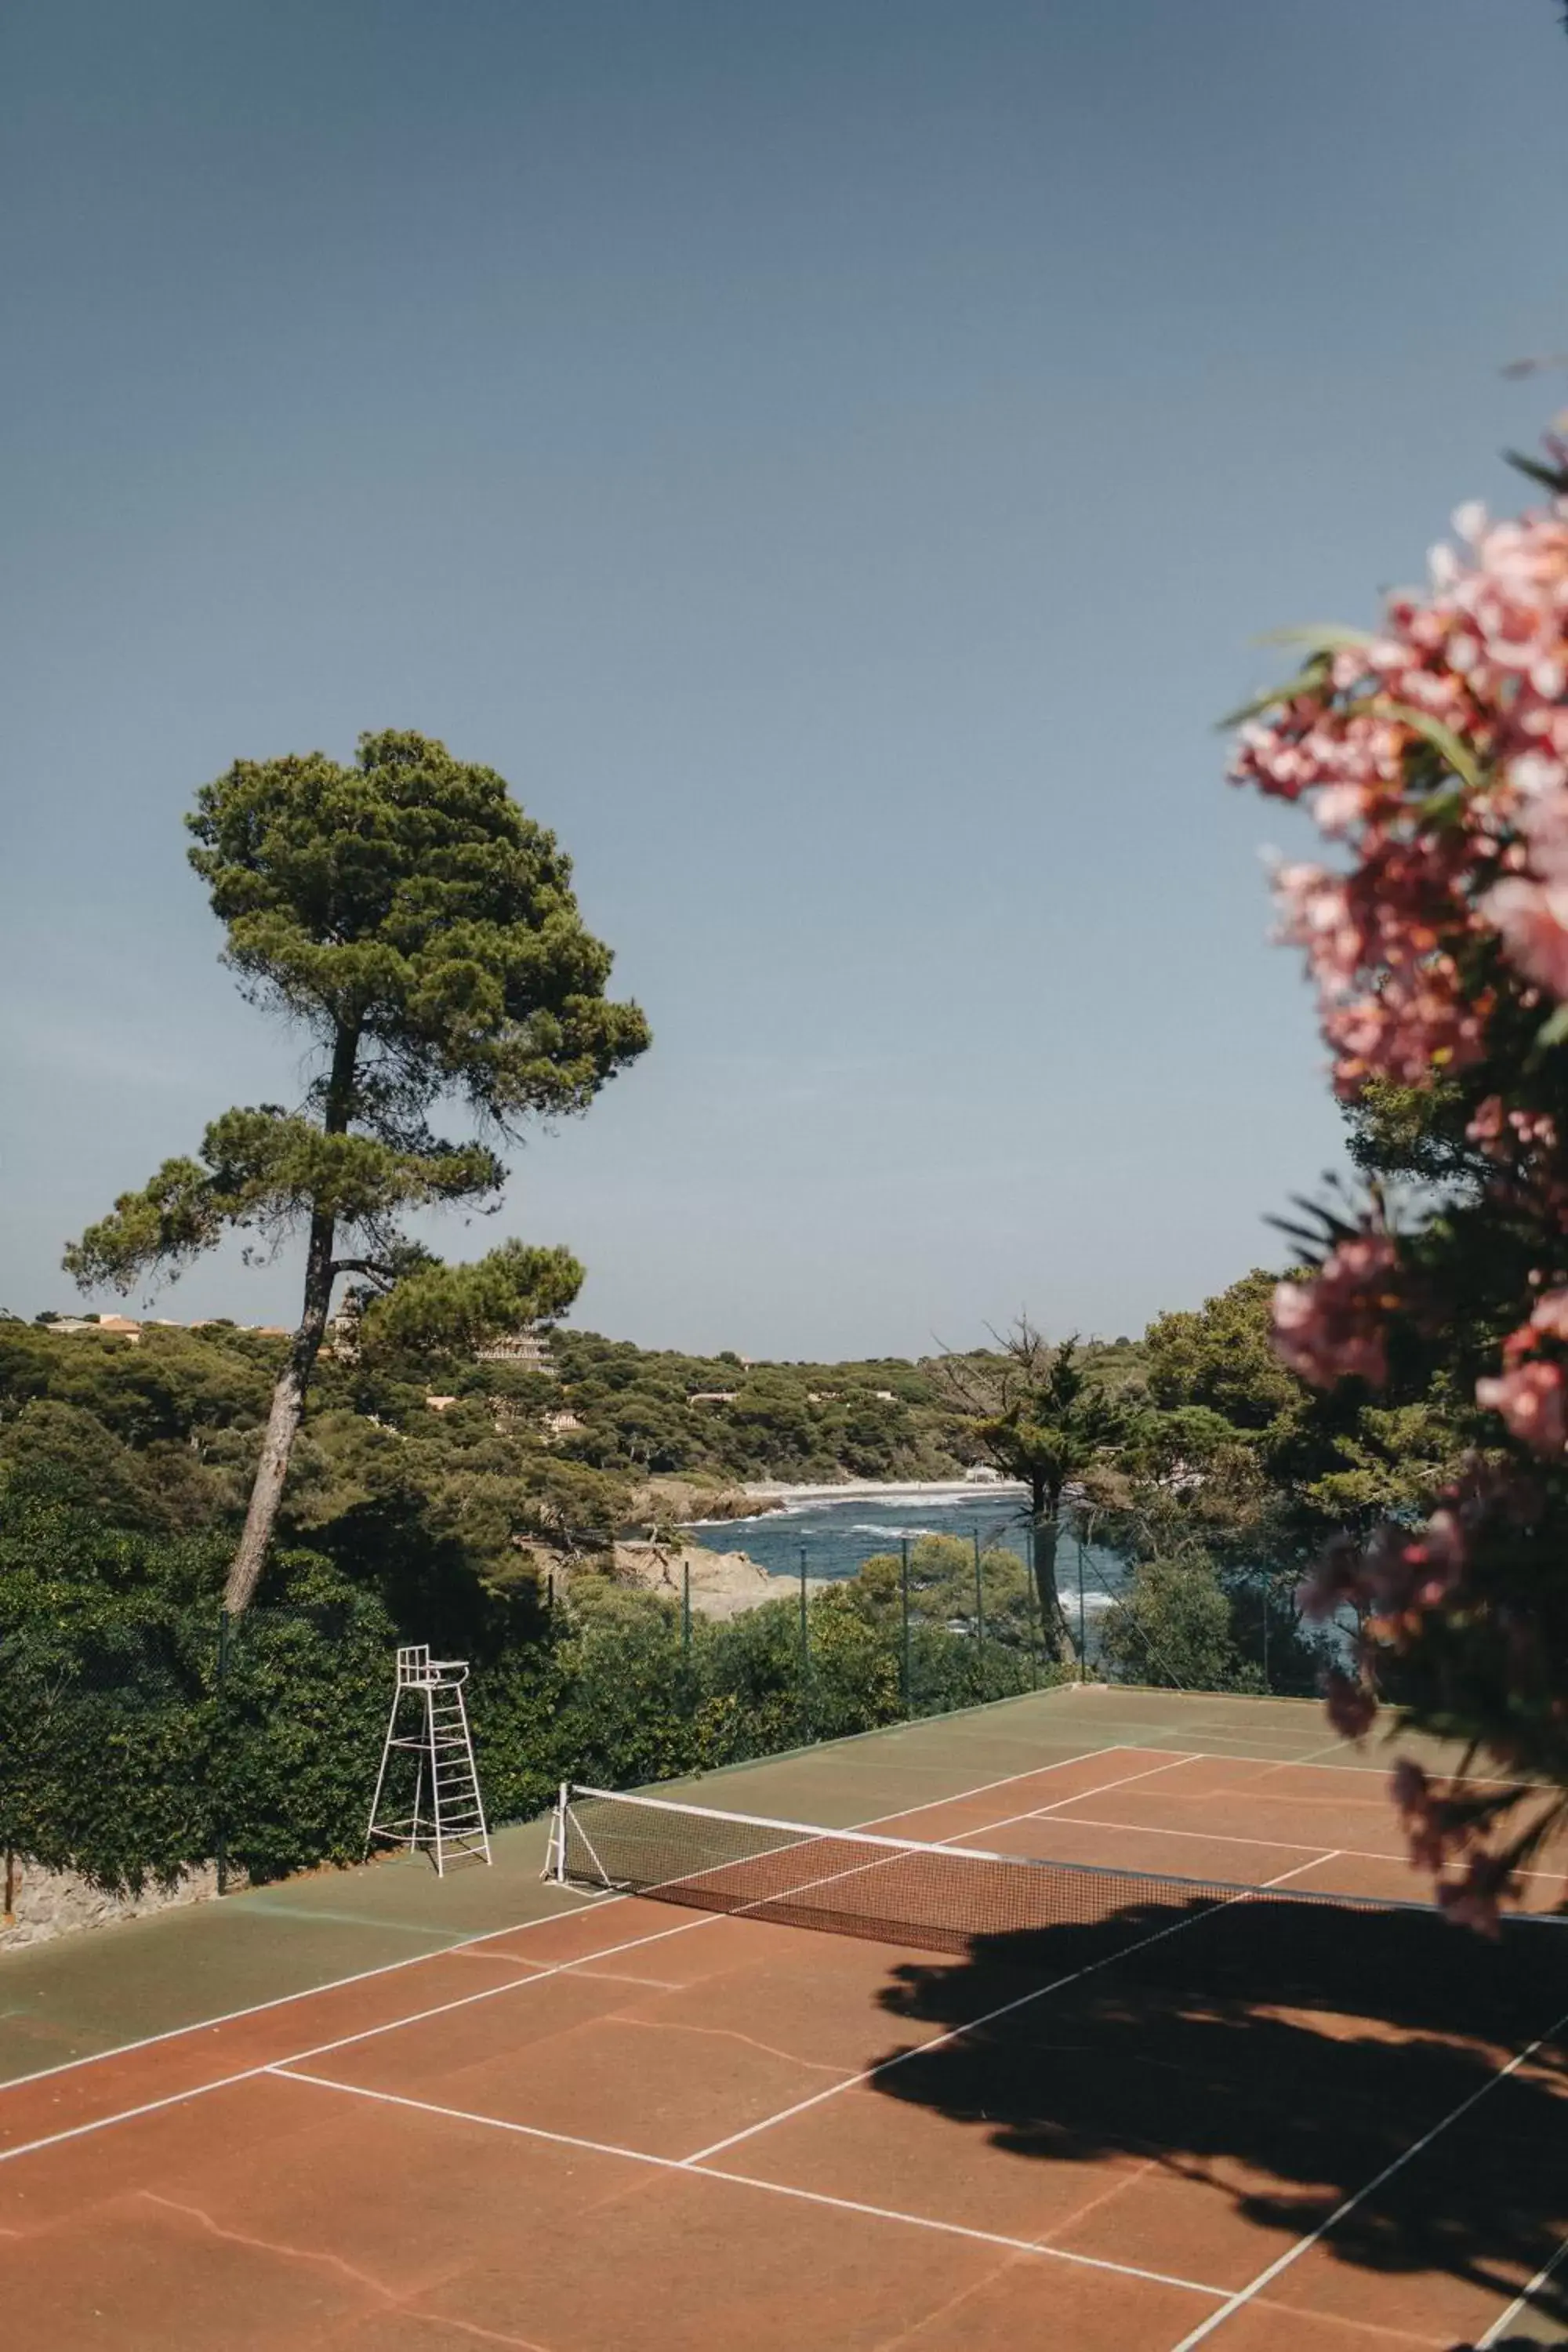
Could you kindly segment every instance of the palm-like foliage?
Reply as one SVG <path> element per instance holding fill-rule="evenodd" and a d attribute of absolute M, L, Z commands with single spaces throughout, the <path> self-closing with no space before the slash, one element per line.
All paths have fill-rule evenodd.
<path fill-rule="evenodd" d="M 1023 1314 L 990 1354 L 942 1359 L 941 1376 L 954 1404 L 973 1418 L 973 1434 L 991 1465 L 1028 1486 L 1032 1564 L 1047 1643 L 1064 1655 L 1071 1649 L 1057 1580 L 1057 1558 L 1067 1490 L 1096 1472 L 1114 1467 L 1135 1431 L 1135 1415 L 1087 1366 L 1076 1334 L 1053 1344 Z"/>

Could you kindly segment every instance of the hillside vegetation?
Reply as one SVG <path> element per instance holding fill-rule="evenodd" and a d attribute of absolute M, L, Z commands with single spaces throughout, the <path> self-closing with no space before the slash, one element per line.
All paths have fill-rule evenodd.
<path fill-rule="evenodd" d="M 1047 1466 L 1080 1446 L 1067 1507 L 1079 1532 L 1122 1553 L 1131 1576 L 1091 1663 L 1100 1671 L 1184 1686 L 1258 1688 L 1261 1654 L 1275 1688 L 1310 1689 L 1322 1663 L 1291 1599 L 1300 1567 L 1329 1528 L 1360 1525 L 1431 1473 L 1450 1440 L 1436 1405 L 1324 1404 L 1267 1349 L 1269 1282 L 1253 1276 L 1195 1312 L 1160 1318 L 1143 1339 L 1079 1349 L 1079 1394 L 1020 1386 L 1005 1355 L 806 1365 L 689 1357 L 560 1328 L 552 1335 L 552 1371 L 450 1354 L 322 1358 L 257 1602 L 220 1637 L 226 1573 L 286 1339 L 221 1324 L 121 1335 L 0 1320 L 0 1844 L 120 1884 L 205 1857 L 220 1834 L 232 1863 L 261 1876 L 358 1850 L 394 1643 L 419 1639 L 474 1661 L 477 1736 L 495 1819 L 529 1812 L 563 1776 L 625 1785 L 1016 1691 L 1072 1670 L 1026 1570 L 1010 1551 L 986 1557 L 981 1612 L 969 1548 L 932 1538 L 913 1547 L 908 1622 L 896 1556 L 809 1597 L 804 1635 L 797 1601 L 763 1601 L 730 1623 L 684 1623 L 678 1598 L 628 1586 L 617 1577 L 615 1537 L 738 1503 L 741 1481 L 952 1475 L 973 1462 Z"/>
<path fill-rule="evenodd" d="M 281 1539 L 322 1544 L 350 1563 L 371 1544 L 423 1545 L 490 1581 L 531 1567 L 542 1546 L 569 1555 L 602 1550 L 618 1530 L 644 1529 L 684 1484 L 705 1512 L 742 1482 L 954 1477 L 986 1454 L 972 1416 L 956 1408 L 934 1364 L 887 1359 L 839 1364 L 742 1362 L 737 1356 L 693 1357 L 560 1328 L 550 1339 L 555 1375 L 503 1362 L 402 1355 L 371 1364 L 323 1360 L 282 1505 Z M 183 1536 L 234 1526 L 242 1514 L 284 1339 L 216 1322 L 194 1328 L 146 1324 L 139 1339 L 0 1320 L 0 1475 L 43 1484 L 118 1528 Z M 1125 1341 L 1089 1354 L 1123 1380 L 1136 1370 L 1140 1350 Z"/>

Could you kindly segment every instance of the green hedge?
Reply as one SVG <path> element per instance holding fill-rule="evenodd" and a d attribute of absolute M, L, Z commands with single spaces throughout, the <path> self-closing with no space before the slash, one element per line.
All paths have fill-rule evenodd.
<path fill-rule="evenodd" d="M 1026 1651 L 919 1615 L 910 1629 L 907 1711 L 901 1621 L 874 1583 L 833 1585 L 809 1600 L 805 1674 L 797 1602 L 769 1602 L 726 1623 L 682 1622 L 671 1603 L 595 1579 L 582 1580 L 574 1603 L 550 1611 L 473 1591 L 422 1595 L 411 1623 L 384 1593 L 311 1552 L 286 1553 L 270 1570 L 263 1600 L 224 1634 L 218 1599 L 224 1559 L 213 1547 L 107 1531 L 66 1509 L 0 1497 L 0 1843 L 48 1866 L 75 1868 L 108 1887 L 134 1887 L 216 1854 L 257 1880 L 360 1855 L 392 1686 L 392 1654 L 399 1640 L 424 1639 L 473 1661 L 469 1705 L 482 1787 L 493 1823 L 539 1813 L 563 1778 L 623 1786 L 683 1775 L 1031 1687 L 1036 1670 Z"/>

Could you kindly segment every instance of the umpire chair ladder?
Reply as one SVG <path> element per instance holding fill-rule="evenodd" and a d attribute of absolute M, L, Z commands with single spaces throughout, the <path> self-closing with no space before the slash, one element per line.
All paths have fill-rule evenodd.
<path fill-rule="evenodd" d="M 428 1645 L 406 1645 L 397 1649 L 395 1687 L 365 1843 L 366 1856 L 377 1842 L 408 1852 L 428 1851 L 442 1877 L 449 1862 L 476 1861 L 489 1864 L 492 1859 L 463 1693 L 468 1670 L 468 1662 L 431 1659 Z M 412 1812 L 395 1818 L 383 1818 L 389 1770 L 395 1752 L 410 1752 L 416 1759 Z"/>

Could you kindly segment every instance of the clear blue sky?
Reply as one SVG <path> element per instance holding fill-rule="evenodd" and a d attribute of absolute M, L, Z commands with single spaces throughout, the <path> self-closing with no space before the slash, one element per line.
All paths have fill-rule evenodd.
<path fill-rule="evenodd" d="M 345 758 L 363 728 L 412 725 L 498 767 L 575 855 L 584 905 L 654 1023 L 656 1047 L 588 1116 L 521 1155 L 500 1231 L 571 1243 L 592 1268 L 581 1319 L 641 1341 L 823 1356 L 970 1340 L 1024 1305 L 1049 1329 L 1131 1330 L 1279 1252 L 1262 1220 L 1335 1157 L 1338 1132 L 1295 960 L 1271 948 L 1259 849 L 1284 820 L 1227 792 L 1212 721 L 1271 671 L 1258 634 L 1291 619 L 1366 618 L 1468 494 L 1518 502 L 1497 450 L 1534 438 L 1562 388 L 1500 378 L 1501 362 L 1568 344 L 1568 46 L 1552 0 L 20 0 L 0 35 L 4 750 L 1 1305 L 69 1307 L 60 1244 L 229 1103 L 292 1096 L 297 1052 L 235 995 L 179 824 L 194 790 L 234 758 L 321 747 Z M 153 1311 L 284 1319 L 297 1272 L 224 1259 L 189 1276 Z M 440 1245 L 462 1256 L 500 1236 L 456 1224 Z"/>

